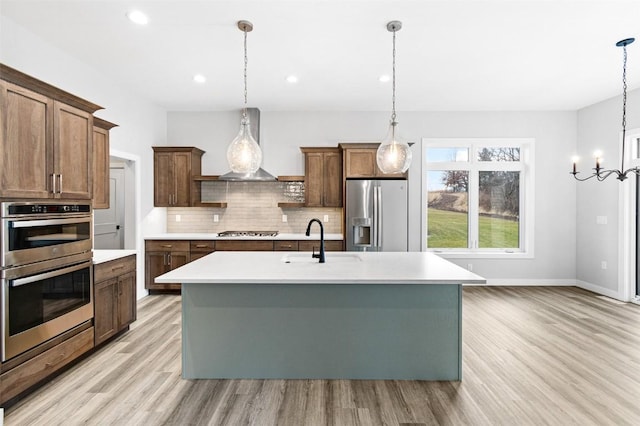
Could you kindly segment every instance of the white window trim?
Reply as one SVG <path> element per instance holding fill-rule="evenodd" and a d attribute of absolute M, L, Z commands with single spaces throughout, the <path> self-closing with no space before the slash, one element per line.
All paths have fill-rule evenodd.
<path fill-rule="evenodd" d="M 534 258 L 535 216 L 535 172 L 534 156 L 535 139 L 531 138 L 422 138 L 421 145 L 422 171 L 421 184 L 422 188 L 421 197 L 421 250 L 433 252 L 444 258 L 480 258 L 503 259 L 515 259 Z M 459 146 L 482 147 L 500 147 L 517 146 L 521 148 L 521 164 L 515 168 L 513 164 L 506 162 L 494 162 L 486 163 L 487 170 L 521 170 L 521 184 L 520 198 L 521 207 L 520 228 L 521 248 L 512 250 L 500 250 L 469 248 L 461 249 L 435 249 L 426 247 L 427 233 L 427 173 L 430 169 L 426 159 L 427 148 L 440 147 L 452 148 Z M 461 162 L 442 162 L 438 164 L 438 169 L 451 170 L 461 169 Z M 471 210 L 476 208 L 471 199 L 473 190 L 469 187 L 469 220 L 477 221 L 477 215 L 473 215 Z M 473 241 L 474 235 L 477 227 L 470 226 L 469 240 Z M 484 169 L 484 164 L 480 164 L 479 170 Z M 475 155 L 472 149 L 469 156 Z"/>
<path fill-rule="evenodd" d="M 636 211 L 636 181 L 635 174 L 631 174 L 627 180 L 619 183 L 619 251 L 620 255 L 618 261 L 618 294 L 622 300 L 640 304 L 640 299 L 636 297 L 636 260 L 638 256 L 636 249 L 636 243 L 637 227 L 635 215 Z M 637 141 L 640 137 L 640 129 L 627 130 L 626 152 L 621 154 L 625 155 L 626 168 L 640 167 L 640 154 Z"/>

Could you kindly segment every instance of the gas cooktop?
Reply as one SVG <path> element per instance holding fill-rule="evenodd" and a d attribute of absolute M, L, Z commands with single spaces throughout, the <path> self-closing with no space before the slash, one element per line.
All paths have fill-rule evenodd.
<path fill-rule="evenodd" d="M 273 237 L 278 235 L 278 231 L 225 231 L 218 233 L 218 237 Z"/>

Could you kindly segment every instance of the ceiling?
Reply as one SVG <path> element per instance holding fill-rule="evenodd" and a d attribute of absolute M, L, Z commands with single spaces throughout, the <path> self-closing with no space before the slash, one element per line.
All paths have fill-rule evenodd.
<path fill-rule="evenodd" d="M 333 0 L 262 1 L 116 0 L 0 0 L 0 14 L 76 57 L 97 68 L 123 86 L 171 111 L 235 110 L 243 104 L 243 34 L 235 25 L 240 18 L 253 22 L 254 30 L 248 34 L 248 104 L 269 112 L 302 110 L 385 111 L 391 108 L 391 82 L 381 83 L 378 79 L 381 74 L 391 74 L 392 35 L 385 27 L 389 20 L 401 20 L 404 26 L 397 34 L 397 110 L 406 111 L 574 110 L 622 93 L 622 49 L 614 46 L 616 41 L 629 37 L 640 38 L 640 1 L 636 0 L 450 0 L 446 1 L 372 0 L 337 1 Z M 629 90 L 640 87 L 640 40 L 628 47 Z M 129 21 L 124 14 L 137 8 L 149 16 L 149 24 L 141 27 Z M 195 83 L 192 78 L 198 72 L 207 77 L 205 84 Z M 284 79 L 294 73 L 300 80 L 293 85 Z"/>

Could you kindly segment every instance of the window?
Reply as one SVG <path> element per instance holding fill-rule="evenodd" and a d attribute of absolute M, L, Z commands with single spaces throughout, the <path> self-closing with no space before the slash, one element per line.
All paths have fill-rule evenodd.
<path fill-rule="evenodd" d="M 423 223 L 423 249 L 460 257 L 494 257 L 515 256 L 532 257 L 533 219 L 532 159 L 533 139 L 423 139 L 424 166 Z"/>

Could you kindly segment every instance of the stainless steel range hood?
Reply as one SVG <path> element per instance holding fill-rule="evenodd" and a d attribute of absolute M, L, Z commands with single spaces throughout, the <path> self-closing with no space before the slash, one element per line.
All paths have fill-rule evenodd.
<path fill-rule="evenodd" d="M 229 181 L 275 181 L 278 179 L 260 167 L 255 173 L 236 173 L 231 171 L 223 175 L 219 176 L 218 180 Z M 250 130 L 259 146 L 260 142 L 260 110 L 257 108 L 247 108 L 247 112 L 250 122 Z"/>

